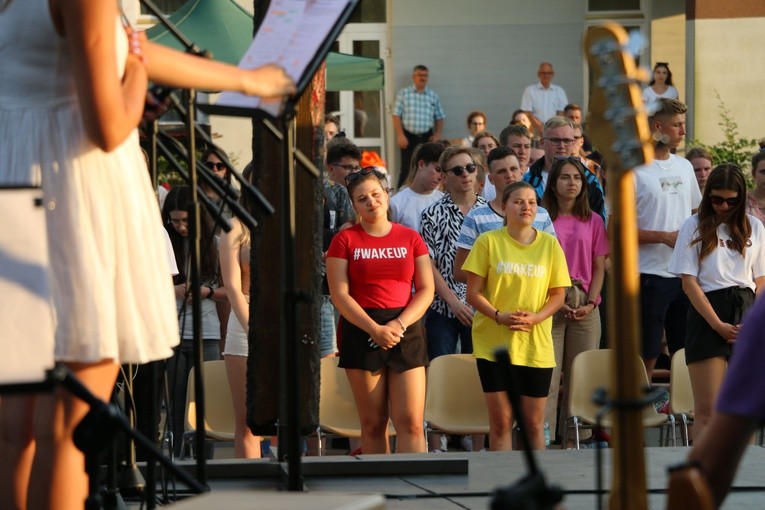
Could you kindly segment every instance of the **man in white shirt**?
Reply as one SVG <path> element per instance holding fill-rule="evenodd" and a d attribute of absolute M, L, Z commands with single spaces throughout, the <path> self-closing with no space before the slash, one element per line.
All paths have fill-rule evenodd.
<path fill-rule="evenodd" d="M 541 132 L 544 123 L 552 117 L 563 114 L 564 107 L 569 103 L 565 92 L 561 87 L 552 84 L 554 73 L 552 64 L 544 62 L 540 64 L 537 75 L 539 79 L 539 83 L 530 85 L 523 92 L 520 109 L 529 113 L 531 118 L 534 131 L 538 133 Z"/>
<path fill-rule="evenodd" d="M 643 339 L 643 359 L 650 379 L 660 353 L 661 338 L 665 332 L 670 355 L 685 345 L 685 327 L 689 302 L 682 289 L 681 280 L 667 270 L 681 224 L 699 207 L 701 196 L 690 161 L 670 153 L 682 142 L 685 132 L 687 107 L 676 99 L 660 99 L 654 114 L 648 120 L 656 142 L 654 161 L 634 169 L 638 231 L 641 308 L 641 323 Z"/>
<path fill-rule="evenodd" d="M 442 181 L 442 175 L 439 163 L 439 159 L 444 150 L 444 146 L 436 142 L 428 142 L 420 145 L 419 150 L 412 156 L 417 165 L 412 169 L 413 173 L 407 181 L 408 185 L 391 197 L 390 204 L 391 220 L 411 228 L 419 232 L 422 212 L 429 206 L 437 201 L 444 195 L 438 188 Z"/>

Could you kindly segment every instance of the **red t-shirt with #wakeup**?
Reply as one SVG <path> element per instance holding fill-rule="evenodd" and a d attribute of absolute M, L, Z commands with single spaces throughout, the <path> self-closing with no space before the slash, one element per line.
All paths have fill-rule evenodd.
<path fill-rule="evenodd" d="M 428 249 L 420 235 L 416 231 L 393 222 L 391 230 L 386 236 L 376 237 L 367 234 L 359 224 L 338 233 L 332 240 L 326 256 L 348 260 L 349 294 L 364 308 L 390 308 L 405 307 L 411 299 L 416 257 L 428 254 Z"/>

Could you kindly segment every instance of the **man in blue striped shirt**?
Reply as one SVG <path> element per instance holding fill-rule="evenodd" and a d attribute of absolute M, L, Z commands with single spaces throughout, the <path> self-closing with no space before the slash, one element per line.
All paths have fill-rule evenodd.
<path fill-rule="evenodd" d="M 425 65 L 416 65 L 413 70 L 413 85 L 402 89 L 397 93 L 393 113 L 393 122 L 401 157 L 397 188 L 401 187 L 407 177 L 411 163 L 412 153 L 417 145 L 431 141 L 437 141 L 442 138 L 443 120 L 445 116 L 438 94 L 428 87 L 429 71 Z"/>
<path fill-rule="evenodd" d="M 470 250 L 480 234 L 503 227 L 504 223 L 504 216 L 502 212 L 502 197 L 505 187 L 515 182 L 522 180 L 523 170 L 514 151 L 510 148 L 502 146 L 494 149 L 489 153 L 487 163 L 489 167 L 489 177 L 497 190 L 497 195 L 492 201 L 471 209 L 464 219 L 456 244 L 457 248 L 454 263 L 453 275 L 456 282 L 467 282 L 467 276 L 462 268 Z M 556 235 L 550 216 L 545 209 L 539 206 L 532 226 L 537 230 Z"/>

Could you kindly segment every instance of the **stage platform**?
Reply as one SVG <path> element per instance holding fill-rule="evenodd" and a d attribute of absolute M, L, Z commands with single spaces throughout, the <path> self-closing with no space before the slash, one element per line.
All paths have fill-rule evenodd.
<path fill-rule="evenodd" d="M 372 495 L 384 495 L 384 509 L 489 509 L 490 494 L 495 488 L 508 485 L 525 474 L 526 468 L 522 452 L 455 452 L 439 454 L 334 456 L 303 458 L 304 483 L 308 493 L 277 493 L 282 487 L 277 464 L 265 459 L 253 461 L 228 459 L 211 460 L 208 465 L 210 493 L 201 498 L 189 498 L 172 506 L 182 510 L 207 509 L 222 510 L 282 508 L 286 509 L 381 508 L 379 499 L 366 497 Z M 595 474 L 596 450 L 548 450 L 537 454 L 538 464 L 549 482 L 561 486 L 566 492 L 564 498 L 565 508 L 572 510 L 597 508 Z M 730 509 L 756 509 L 765 507 L 765 449 L 753 445 L 747 452 L 734 484 L 735 488 L 723 508 Z M 645 448 L 649 509 L 664 509 L 666 500 L 667 467 L 682 461 L 689 449 L 678 447 L 651 447 Z M 604 469 L 603 486 L 608 489 L 611 483 L 610 470 L 611 449 L 603 451 Z M 395 474 L 397 464 L 403 469 L 401 474 Z M 193 464 L 185 461 L 184 466 L 193 470 Z"/>

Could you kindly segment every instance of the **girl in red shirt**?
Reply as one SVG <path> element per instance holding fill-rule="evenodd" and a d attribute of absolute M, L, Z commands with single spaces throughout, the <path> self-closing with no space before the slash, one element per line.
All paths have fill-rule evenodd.
<path fill-rule="evenodd" d="M 339 233 L 333 238 L 327 253 L 327 275 L 332 301 L 341 314 L 340 326 L 339 365 L 345 369 L 353 392 L 361 423 L 361 446 L 363 453 L 389 453 L 387 427 L 390 416 L 397 431 L 397 452 L 426 452 L 426 445 L 422 427 L 425 396 L 425 366 L 429 363 L 420 320 L 432 301 L 434 294 L 433 274 L 427 247 L 418 232 L 388 220 L 389 197 L 380 182 L 385 176 L 368 166 L 360 172 L 350 174 L 346 179 L 347 189 L 359 219 L 357 224 Z"/>

